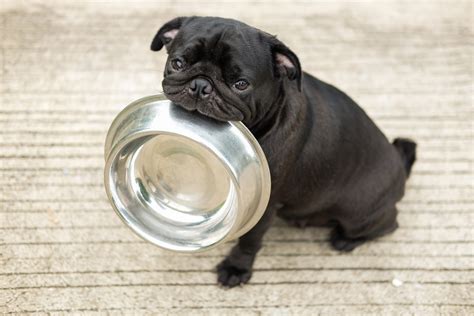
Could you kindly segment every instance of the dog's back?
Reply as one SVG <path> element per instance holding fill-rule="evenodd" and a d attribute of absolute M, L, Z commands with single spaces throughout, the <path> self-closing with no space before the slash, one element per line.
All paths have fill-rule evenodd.
<path fill-rule="evenodd" d="M 307 95 L 310 123 L 303 127 L 309 135 L 299 160 L 295 163 L 294 170 L 291 175 L 290 184 L 284 187 L 294 188 L 285 193 L 287 200 L 282 202 L 286 206 L 280 213 L 287 217 L 311 217 L 309 223 L 335 222 L 337 226 L 332 238 L 334 247 L 341 250 L 350 250 L 365 240 L 377 237 L 394 230 L 397 226 L 395 204 L 403 197 L 405 183 L 415 159 L 416 143 L 406 139 L 397 139 L 392 145 L 377 126 L 353 100 L 340 90 L 305 73 L 303 92 Z"/>

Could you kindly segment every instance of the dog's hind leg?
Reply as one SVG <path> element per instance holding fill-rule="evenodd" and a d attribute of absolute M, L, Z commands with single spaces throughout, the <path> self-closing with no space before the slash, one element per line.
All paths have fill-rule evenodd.
<path fill-rule="evenodd" d="M 353 218 L 351 220 L 339 221 L 336 227 L 331 232 L 330 242 L 333 248 L 340 251 L 351 251 L 358 246 L 369 240 L 385 235 L 394 231 L 399 226 L 396 219 L 397 213 L 397 208 L 393 205 L 390 207 L 379 210 L 369 218 L 364 220 Z"/>

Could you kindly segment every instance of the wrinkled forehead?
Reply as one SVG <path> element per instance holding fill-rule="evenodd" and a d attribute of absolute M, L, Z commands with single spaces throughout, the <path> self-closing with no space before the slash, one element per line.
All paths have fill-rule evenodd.
<path fill-rule="evenodd" d="M 259 31 L 240 22 L 231 20 L 213 19 L 198 19 L 190 22 L 181 28 L 179 36 L 179 45 L 174 52 L 189 58 L 191 62 L 202 61 L 208 61 L 215 62 L 222 66 L 238 68 L 253 68 L 262 66 L 262 61 L 269 60 L 270 50 L 266 49 L 266 45 Z"/>

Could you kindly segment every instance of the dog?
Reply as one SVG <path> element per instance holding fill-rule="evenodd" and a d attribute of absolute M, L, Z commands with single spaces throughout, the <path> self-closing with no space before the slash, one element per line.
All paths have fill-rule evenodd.
<path fill-rule="evenodd" d="M 405 184 L 416 158 L 416 143 L 409 139 L 397 138 L 392 144 L 361 108 L 346 93 L 302 71 L 297 55 L 274 36 L 236 20 L 214 17 L 192 17 L 176 17 L 162 26 L 151 43 L 151 51 L 158 51 L 165 47 L 168 54 L 162 85 L 164 94 L 173 102 L 189 111 L 195 111 L 219 121 L 242 121 L 257 139 L 265 154 L 270 168 L 272 189 L 268 206 L 258 223 L 240 238 L 229 254 L 217 267 L 217 282 L 226 287 L 234 287 L 248 282 L 252 274 L 252 267 L 262 243 L 262 239 L 275 217 L 279 216 L 299 226 L 331 226 L 330 244 L 339 251 L 350 251 L 364 242 L 392 232 L 398 227 L 396 203 L 404 196 Z"/>

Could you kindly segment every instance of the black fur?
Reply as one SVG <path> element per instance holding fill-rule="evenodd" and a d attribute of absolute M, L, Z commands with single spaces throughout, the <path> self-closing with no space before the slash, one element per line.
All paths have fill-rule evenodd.
<path fill-rule="evenodd" d="M 273 36 L 235 20 L 209 17 L 180 17 L 164 25 L 153 40 L 152 50 L 160 50 L 165 44 L 169 55 L 163 82 L 163 89 L 168 98 L 190 111 L 196 111 L 219 120 L 242 120 L 257 138 L 267 157 L 272 177 L 272 189 L 270 201 L 264 216 L 249 232 L 242 236 L 227 258 L 217 266 L 218 282 L 225 286 L 232 287 L 250 280 L 254 259 L 262 244 L 263 236 L 270 226 L 273 218 L 278 215 L 299 226 L 333 225 L 330 241 L 335 250 L 349 251 L 366 241 L 391 232 L 397 228 L 397 213 L 396 204 L 404 195 L 405 183 L 415 159 L 416 144 L 410 140 L 396 139 L 392 145 L 362 109 L 348 95 L 302 71 L 298 58 L 290 49 Z M 190 97 L 188 91 L 190 82 L 197 77 L 204 77 L 212 83 L 214 89 L 208 98 L 200 100 Z M 234 83 L 244 77 L 251 85 L 244 91 L 235 90 Z M 177 58 L 186 63 L 182 70 L 173 69 L 171 61 Z M 163 38 L 163 34 L 175 29 L 175 38 Z"/>

